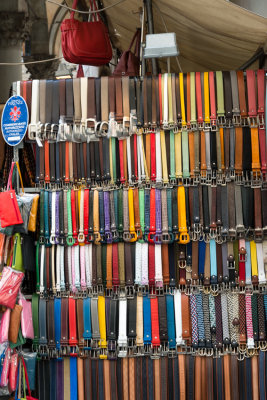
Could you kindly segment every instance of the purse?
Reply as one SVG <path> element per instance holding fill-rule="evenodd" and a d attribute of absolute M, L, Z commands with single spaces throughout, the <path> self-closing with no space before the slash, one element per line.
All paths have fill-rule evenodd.
<path fill-rule="evenodd" d="M 22 364 L 23 374 L 23 390 L 24 396 L 26 395 L 26 400 L 39 400 L 33 397 L 32 398 L 29 382 L 28 374 L 24 358 L 22 356 L 20 360 Z M 15 400 L 24 400 L 25 398 L 18 398 L 18 392 L 21 393 L 21 379 L 19 379 L 20 376 L 19 371 L 19 367 L 17 376 L 18 374 L 17 382 L 18 382 L 15 396 Z M 26 393 L 26 388 L 27 387 L 28 394 L 27 396 Z M 25 379 L 26 381 L 26 387 L 25 388 Z"/>
<path fill-rule="evenodd" d="M 9 373 L 8 380 L 9 389 L 11 393 L 15 391 L 16 389 L 17 380 L 18 364 L 18 353 L 14 352 L 11 357 Z"/>
<path fill-rule="evenodd" d="M 21 320 L 21 324 L 22 334 L 24 338 L 33 339 L 34 339 L 34 334 L 32 316 L 32 306 L 31 302 L 26 300 L 20 291 L 19 298 L 19 305 L 22 306 Z"/>
<path fill-rule="evenodd" d="M 0 327 L 0 343 L 4 343 L 8 341 L 9 328 L 10 320 L 10 316 L 11 312 L 10 309 L 7 309 L 2 315 Z"/>
<path fill-rule="evenodd" d="M 9 372 L 10 368 L 11 356 L 11 349 L 9 348 L 8 347 L 5 353 L 5 357 L 2 369 L 1 375 L 0 386 L 3 387 L 8 385 Z"/>
<path fill-rule="evenodd" d="M 23 265 L 22 249 L 21 244 L 21 237 L 19 233 L 15 233 L 13 237 L 14 247 L 13 251 L 12 268 L 15 270 L 19 271 L 24 272 Z"/>
<path fill-rule="evenodd" d="M 65 19 L 61 25 L 61 34 L 62 50 L 64 58 L 68 62 L 77 64 L 98 66 L 106 64 L 112 59 L 112 50 L 107 27 L 103 24 L 97 12 L 92 14 L 92 21 L 86 22 L 82 22 L 74 18 L 74 10 L 71 13 L 70 19 Z M 91 10 L 95 11 L 98 9 L 94 0 L 90 0 Z M 74 0 L 72 8 L 76 9 L 78 0 Z"/>
<path fill-rule="evenodd" d="M 9 267 L 3 267 L 2 277 L 0 281 L 0 304 L 8 307 L 12 309 L 13 309 L 15 305 L 18 292 L 19 292 L 20 286 L 24 277 L 24 273 L 17 271 L 16 271 Z"/>
<path fill-rule="evenodd" d="M 13 161 L 11 167 L 6 191 L 0 193 L 0 223 L 2 229 L 11 226 L 17 225 L 23 223 L 22 217 L 20 212 L 17 200 L 15 191 L 13 189 L 11 179 L 13 172 L 15 164 Z"/>
<path fill-rule="evenodd" d="M 22 351 L 21 354 L 23 356 L 27 369 L 29 381 L 30 386 L 31 390 L 35 390 L 36 384 L 35 385 L 36 370 L 37 354 L 36 352 L 32 353 L 31 351 Z"/>
<path fill-rule="evenodd" d="M 35 195 L 34 195 L 32 203 L 32 205 L 29 218 L 28 227 L 28 231 L 33 232 L 37 231 L 36 230 L 36 225 L 38 206 L 39 198 L 39 194 Z"/>
<path fill-rule="evenodd" d="M 23 308 L 21 305 L 16 304 L 12 311 L 11 310 L 10 320 L 8 337 L 10 342 L 14 344 L 18 343 L 17 342 L 19 330 L 21 322 L 21 315 Z"/>
<path fill-rule="evenodd" d="M 139 27 L 135 33 L 133 37 L 129 47 L 128 50 L 124 51 L 113 73 L 113 75 L 118 76 L 139 76 L 140 58 L 141 31 Z M 135 41 L 135 49 L 133 54 L 131 51 L 131 49 L 134 43 Z"/>

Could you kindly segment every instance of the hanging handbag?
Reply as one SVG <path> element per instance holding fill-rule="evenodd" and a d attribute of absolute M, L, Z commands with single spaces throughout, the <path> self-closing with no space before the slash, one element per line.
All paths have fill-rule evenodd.
<path fill-rule="evenodd" d="M 118 76 L 139 76 L 140 58 L 140 50 L 141 36 L 141 32 L 140 28 L 138 28 L 135 33 L 133 37 L 129 47 L 128 50 L 123 52 L 115 69 L 113 75 Z M 131 51 L 131 49 L 134 43 L 135 41 L 135 49 L 133 54 Z"/>
<path fill-rule="evenodd" d="M 24 272 L 23 265 L 22 251 L 21 242 L 21 237 L 19 233 L 17 233 L 13 235 L 13 241 L 14 245 L 12 263 L 12 268 L 18 271 Z"/>
<path fill-rule="evenodd" d="M 17 342 L 19 330 L 21 322 L 21 315 L 23 307 L 20 305 L 16 304 L 12 311 L 11 311 L 9 328 L 9 332 L 8 337 L 10 342 L 14 344 L 18 343 Z"/>
<path fill-rule="evenodd" d="M 38 206 L 39 198 L 39 194 L 35 195 L 34 195 L 32 203 L 32 205 L 29 218 L 28 227 L 28 231 L 33 232 L 37 231 L 36 230 L 36 225 Z"/>
<path fill-rule="evenodd" d="M 33 339 L 34 339 L 34 334 L 32 316 L 32 306 L 31 302 L 26 300 L 20 291 L 19 298 L 19 305 L 22 306 L 21 320 L 21 324 L 22 334 L 24 338 Z"/>
<path fill-rule="evenodd" d="M 2 369 L 0 384 L 1 387 L 7 386 L 8 384 L 9 372 L 10 368 L 11 356 L 11 349 L 9 348 L 8 347 L 5 353 L 5 357 Z"/>
<path fill-rule="evenodd" d="M 8 380 L 9 389 L 11 393 L 15 391 L 16 389 L 17 380 L 18 364 L 18 353 L 14 352 L 11 357 L 9 373 Z"/>
<path fill-rule="evenodd" d="M 12 185 L 11 179 L 15 165 L 14 161 L 11 166 L 7 187 L 6 191 L 0 193 L 0 220 L 1 228 L 5 228 L 11 226 L 17 225 L 23 223 L 22 217 L 19 209 L 15 191 L 13 190 Z"/>
<path fill-rule="evenodd" d="M 82 22 L 74 18 L 74 10 L 71 13 L 70 19 L 65 19 L 61 25 L 61 30 L 62 36 L 61 38 L 63 55 L 66 61 L 77 64 L 98 66 L 106 64 L 112 59 L 112 49 L 107 28 L 101 20 L 98 13 L 92 13 L 92 21 L 86 22 Z M 90 0 L 91 10 L 94 11 L 98 10 L 95 1 L 95 0 Z M 74 0 L 72 8 L 76 9 L 78 0 Z"/>
<path fill-rule="evenodd" d="M 3 267 L 2 277 L 0 281 L 0 304 L 8 307 L 12 309 L 13 309 L 15 305 L 18 292 L 19 292 L 20 286 L 24 277 L 24 273 L 17 271 L 16 271 L 9 267 Z"/>
<path fill-rule="evenodd" d="M 2 314 L 0 328 L 0 343 L 4 343 L 8 341 L 9 327 L 10 321 L 10 317 L 11 311 L 12 310 L 8 309 Z"/>
<path fill-rule="evenodd" d="M 36 378 L 36 370 L 37 354 L 36 352 L 32 353 L 31 351 L 26 351 L 26 350 L 22 352 L 21 353 L 21 354 L 24 359 L 27 369 L 28 377 L 31 390 L 35 390 L 36 385 L 35 380 L 36 382 L 35 376 Z"/>
<path fill-rule="evenodd" d="M 21 388 L 21 381 L 19 371 L 20 368 L 18 368 L 18 376 L 17 381 L 18 381 L 16 393 L 15 398 L 17 400 L 25 400 L 23 399 L 30 400 L 39 400 L 31 396 L 31 390 L 30 388 L 28 375 L 27 368 L 25 362 L 25 361 L 22 356 L 20 359 L 20 360 L 22 364 L 22 369 L 23 391 L 23 395 L 27 397 L 20 398 L 22 397 L 18 397 L 18 393 L 21 393 L 21 390 L 18 388 Z M 28 395 L 26 395 L 26 388 L 27 387 Z M 25 381 L 26 379 L 26 386 L 25 388 Z"/>

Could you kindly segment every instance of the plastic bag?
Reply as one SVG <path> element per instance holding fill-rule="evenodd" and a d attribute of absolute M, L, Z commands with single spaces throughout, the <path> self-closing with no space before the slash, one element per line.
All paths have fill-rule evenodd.
<path fill-rule="evenodd" d="M 11 359 L 11 349 L 9 348 L 7 348 L 5 355 L 5 357 L 2 369 L 1 377 L 0 386 L 3 387 L 8 385 L 9 372 Z"/>
<path fill-rule="evenodd" d="M 35 353 L 23 351 L 22 354 L 21 352 L 23 358 L 24 358 L 28 373 L 30 388 L 31 390 L 35 390 L 35 383 L 36 369 L 37 353 Z"/>
<path fill-rule="evenodd" d="M 13 309 L 15 305 L 18 292 L 19 292 L 20 286 L 24 277 L 24 273 L 17 271 L 16 271 L 9 267 L 3 267 L 2 277 L 0 281 L 0 304 L 8 307 L 12 309 Z"/>

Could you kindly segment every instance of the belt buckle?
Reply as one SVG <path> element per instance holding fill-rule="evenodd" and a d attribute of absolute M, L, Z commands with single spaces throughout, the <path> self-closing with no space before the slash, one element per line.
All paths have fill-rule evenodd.
<path fill-rule="evenodd" d="M 188 232 L 180 232 L 179 241 L 179 243 L 184 244 L 185 244 L 189 243 L 190 239 Z"/>
<path fill-rule="evenodd" d="M 164 341 L 161 346 L 161 353 L 163 356 L 167 356 L 169 352 L 169 345 L 167 341 Z"/>
<path fill-rule="evenodd" d="M 116 121 L 114 116 L 110 116 L 108 124 L 108 132 L 109 136 L 113 137 L 117 137 L 117 121 Z"/>
<path fill-rule="evenodd" d="M 50 138 L 51 128 L 51 123 L 45 123 L 44 128 L 44 139 L 48 139 Z"/>
<path fill-rule="evenodd" d="M 198 130 L 203 131 L 204 129 L 204 121 L 197 121 L 198 126 Z"/>
<path fill-rule="evenodd" d="M 248 124 L 250 128 L 257 128 L 259 124 L 259 120 L 258 116 L 250 116 L 246 119 L 248 120 Z"/>
<path fill-rule="evenodd" d="M 96 124 L 97 126 L 96 119 L 94 118 L 87 118 L 85 121 L 85 131 L 87 135 L 92 136 L 90 135 L 95 135 L 96 129 Z M 88 122 L 93 122 L 94 126 L 93 127 L 91 126 L 88 127 Z"/>
<path fill-rule="evenodd" d="M 31 140 L 36 140 L 37 133 L 39 129 L 39 124 L 35 123 L 30 123 L 28 127 L 28 138 Z"/>
<path fill-rule="evenodd" d="M 151 343 L 145 343 L 144 346 L 144 355 L 146 356 L 150 356 L 152 352 L 152 347 Z"/>
<path fill-rule="evenodd" d="M 209 122 L 204 122 L 204 130 L 211 130 L 211 123 Z"/>
<path fill-rule="evenodd" d="M 233 114 L 233 117 L 232 122 L 234 126 L 241 126 L 241 115 L 239 114 Z"/>
<path fill-rule="evenodd" d="M 263 241 L 263 229 L 261 228 L 255 228 L 254 231 L 254 238 L 255 242 L 260 243 Z"/>
<path fill-rule="evenodd" d="M 133 285 L 126 285 L 126 297 L 129 299 L 133 299 L 135 295 L 135 289 Z"/>
<path fill-rule="evenodd" d="M 119 235 L 117 229 L 113 229 L 115 230 L 111 230 L 112 240 L 113 241 L 117 241 L 119 237 Z"/>
<path fill-rule="evenodd" d="M 136 111 L 131 111 L 130 116 L 130 130 L 131 134 L 134 133 L 136 133 L 137 127 L 137 120 Z"/>
<path fill-rule="evenodd" d="M 123 136 L 129 136 L 130 120 L 130 118 L 129 117 L 125 117 L 124 115 L 123 120 L 122 128 L 123 130 Z"/>
<path fill-rule="evenodd" d="M 190 121 L 190 130 L 193 131 L 197 131 L 198 130 L 198 126 L 197 121 Z"/>
<path fill-rule="evenodd" d="M 118 345 L 118 352 L 117 356 L 120 358 L 126 358 L 127 356 L 127 354 L 128 350 L 127 345 Z"/>
<path fill-rule="evenodd" d="M 155 233 L 153 240 L 155 244 L 161 244 L 162 242 L 162 234 L 160 233 Z"/>
<path fill-rule="evenodd" d="M 82 129 L 81 121 L 77 121 L 77 122 L 75 121 L 73 125 L 73 137 L 75 141 L 79 142 L 81 141 Z"/>
<path fill-rule="evenodd" d="M 131 231 L 129 232 L 130 236 L 130 242 L 136 242 L 137 240 L 137 233 L 135 231 Z"/>
<path fill-rule="evenodd" d="M 135 357 L 137 352 L 136 351 L 136 339 L 132 338 L 128 338 L 128 346 L 127 344 L 128 352 L 128 356 L 133 357 Z"/>
<path fill-rule="evenodd" d="M 152 345 L 152 349 L 151 356 L 150 354 L 151 359 L 159 359 L 162 355 L 162 347 L 161 345 L 157 346 L 153 346 L 153 343 Z"/>
<path fill-rule="evenodd" d="M 217 131 L 217 119 L 211 119 L 211 130 L 212 132 Z"/>
<path fill-rule="evenodd" d="M 105 239 L 106 243 L 112 243 L 112 238 L 113 240 L 112 233 L 111 231 L 110 231 L 105 231 Z"/>
<path fill-rule="evenodd" d="M 100 130 L 100 134 L 102 137 L 106 137 L 108 134 L 109 127 L 109 123 L 107 121 L 103 121 L 100 123 L 99 132 Z"/>
<path fill-rule="evenodd" d="M 116 122 L 117 126 L 116 124 L 116 134 L 118 139 L 123 139 L 123 124 L 121 123 Z"/>
<path fill-rule="evenodd" d="M 59 128 L 59 124 L 54 124 L 54 122 L 51 126 L 51 140 L 55 140 L 56 142 L 58 133 Z"/>
<path fill-rule="evenodd" d="M 173 241 L 173 234 L 171 233 L 162 233 L 161 238 L 161 242 L 164 243 L 172 243 Z"/>
<path fill-rule="evenodd" d="M 78 242 L 80 243 L 84 243 L 85 241 L 85 236 L 83 232 L 79 232 L 78 237 Z"/>
<path fill-rule="evenodd" d="M 224 127 L 226 124 L 226 120 L 225 115 L 218 115 L 217 118 L 217 123 L 220 127 Z"/>
<path fill-rule="evenodd" d="M 154 236 L 156 233 L 154 230 L 153 232 L 149 232 L 147 238 L 148 242 L 154 244 Z"/>

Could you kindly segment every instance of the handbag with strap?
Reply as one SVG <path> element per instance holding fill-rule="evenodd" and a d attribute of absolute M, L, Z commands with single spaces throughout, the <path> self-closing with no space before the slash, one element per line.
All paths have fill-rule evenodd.
<path fill-rule="evenodd" d="M 113 75 L 118 76 L 138 76 L 139 74 L 140 58 L 140 48 L 141 34 L 141 30 L 138 28 L 135 33 L 133 37 L 130 45 L 127 51 L 124 51 L 114 71 Z M 131 49 L 134 43 L 135 41 L 135 49 L 133 54 L 131 50 Z"/>
<path fill-rule="evenodd" d="M 22 217 L 20 212 L 17 200 L 15 191 L 12 186 L 12 176 L 15 164 L 14 161 L 11 166 L 7 187 L 6 191 L 0 193 L 0 220 L 1 228 L 5 228 L 11 226 L 17 225 L 23 223 Z"/>
<path fill-rule="evenodd" d="M 112 57 L 112 49 L 107 28 L 101 20 L 98 13 L 92 13 L 92 21 L 88 21 L 82 22 L 74 18 L 74 10 L 71 14 L 70 19 L 66 19 L 61 23 L 62 43 L 62 50 L 65 60 L 69 62 L 78 64 L 99 66 L 108 63 Z M 95 0 L 91 0 L 90 3 L 92 11 L 97 11 Z M 72 8 L 76 9 L 78 0 L 74 0 Z"/>
<path fill-rule="evenodd" d="M 32 398 L 31 391 L 29 381 L 28 374 L 25 361 L 23 357 L 22 358 L 21 356 L 20 361 L 22 364 L 22 369 L 21 367 L 22 373 L 21 375 L 19 372 L 20 368 L 18 368 L 17 388 L 16 390 L 15 399 L 16 400 L 39 400 L 33 397 Z M 21 388 L 23 385 L 23 393 L 24 397 L 19 397 L 21 393 Z M 28 395 L 26 395 L 26 390 L 27 388 Z M 22 374 L 22 379 L 20 379 L 21 377 Z M 26 385 L 25 383 L 26 380 Z"/>

